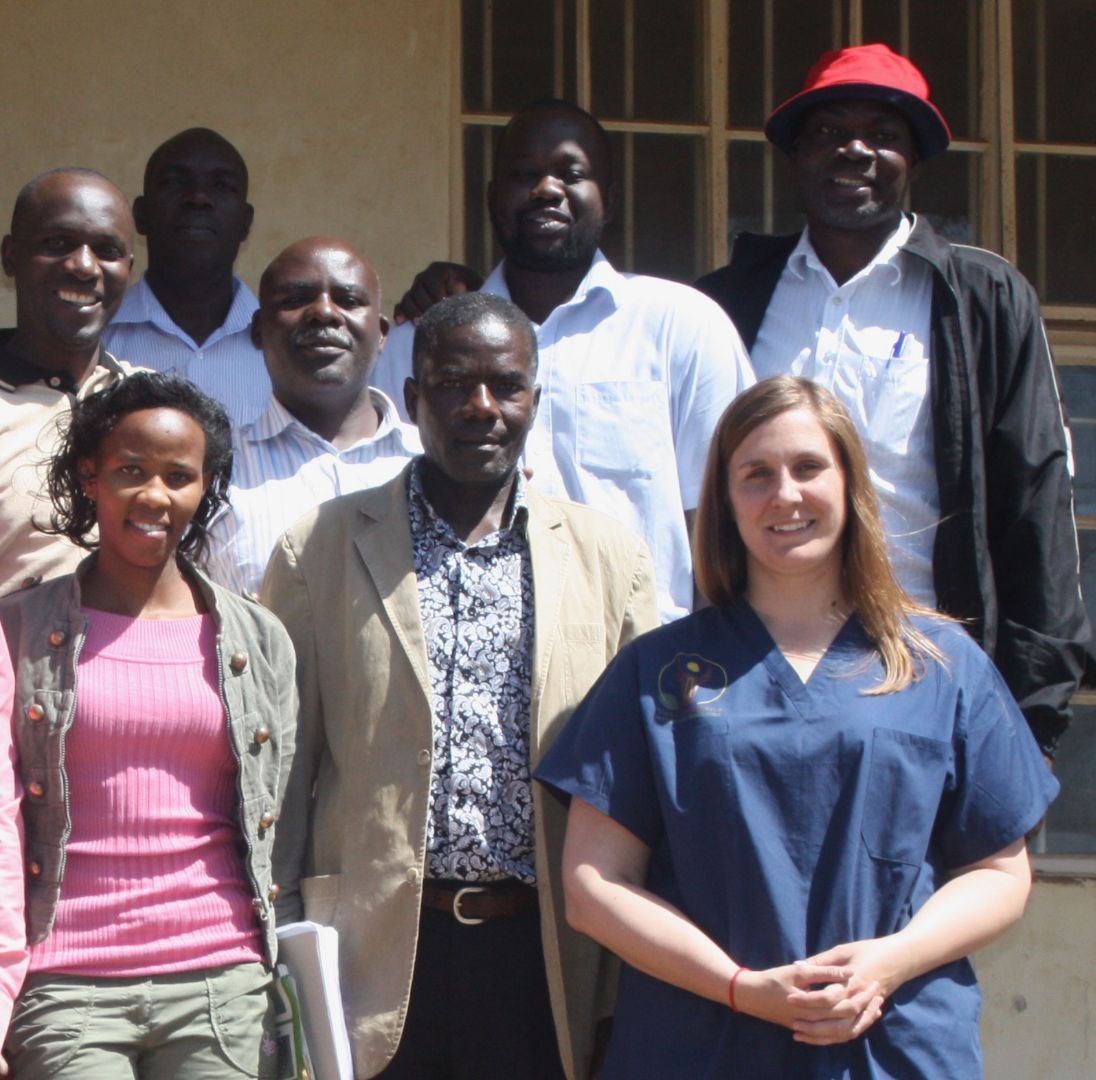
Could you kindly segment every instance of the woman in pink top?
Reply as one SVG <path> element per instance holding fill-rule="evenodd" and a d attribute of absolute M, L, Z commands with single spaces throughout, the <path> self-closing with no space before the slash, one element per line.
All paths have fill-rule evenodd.
<path fill-rule="evenodd" d="M 8 641 L 16 677 L 13 724 L 23 785 L 29 973 L 14 1011 L 5 1052 L 18 1080 L 131 1079 L 214 1080 L 275 1075 L 275 1042 L 271 1035 L 269 994 L 275 947 L 270 849 L 293 741 L 296 709 L 292 647 L 281 625 L 260 606 L 213 585 L 191 562 L 203 549 L 207 527 L 223 503 L 231 468 L 230 429 L 223 409 L 184 380 L 142 371 L 77 404 L 48 480 L 54 510 L 50 530 L 94 551 L 76 571 L 0 601 L 0 622 Z"/>

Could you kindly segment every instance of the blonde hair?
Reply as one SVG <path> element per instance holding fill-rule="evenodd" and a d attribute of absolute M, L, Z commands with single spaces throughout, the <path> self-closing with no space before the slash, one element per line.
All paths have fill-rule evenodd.
<path fill-rule="evenodd" d="M 921 676 L 925 657 L 944 663 L 943 653 L 910 621 L 911 614 L 944 617 L 914 602 L 898 582 L 890 563 L 875 492 L 871 483 L 863 445 L 847 410 L 829 391 L 805 379 L 788 375 L 765 379 L 736 398 L 721 417 L 711 442 L 697 511 L 694 540 L 694 569 L 699 590 L 714 606 L 727 606 L 745 593 L 747 581 L 747 553 L 731 509 L 729 464 L 732 454 L 751 432 L 782 413 L 803 408 L 816 418 L 833 446 L 844 473 L 846 496 L 846 523 L 842 541 L 842 568 L 846 594 L 881 659 L 885 675 L 880 685 L 864 693 L 885 694 L 904 689 Z"/>

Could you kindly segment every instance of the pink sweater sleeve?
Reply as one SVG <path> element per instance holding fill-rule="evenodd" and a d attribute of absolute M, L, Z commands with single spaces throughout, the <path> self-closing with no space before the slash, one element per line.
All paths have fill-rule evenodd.
<path fill-rule="evenodd" d="M 14 1002 L 22 984 L 28 961 L 25 934 L 23 848 L 22 824 L 19 812 L 22 789 L 18 776 L 11 722 L 14 682 L 8 651 L 0 637 L 0 1044 L 6 1036 Z"/>

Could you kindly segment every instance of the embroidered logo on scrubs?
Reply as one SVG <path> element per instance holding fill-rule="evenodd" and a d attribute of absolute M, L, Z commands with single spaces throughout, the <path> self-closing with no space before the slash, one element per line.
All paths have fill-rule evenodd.
<path fill-rule="evenodd" d="M 722 696 L 728 685 L 728 677 L 725 669 L 719 664 L 696 653 L 679 653 L 660 670 L 658 680 L 658 700 L 659 710 L 671 714 L 667 719 L 674 720 L 677 714 L 687 711 L 694 714 L 705 711 L 704 707 L 713 704 Z"/>

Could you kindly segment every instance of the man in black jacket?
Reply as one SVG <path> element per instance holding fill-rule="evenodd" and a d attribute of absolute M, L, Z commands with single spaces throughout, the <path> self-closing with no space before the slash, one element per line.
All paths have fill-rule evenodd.
<path fill-rule="evenodd" d="M 945 149 L 951 135 L 917 67 L 881 44 L 827 52 L 808 74 L 803 90 L 775 109 L 766 126 L 768 139 L 789 155 L 805 201 L 807 227 L 799 237 L 743 235 L 736 238 L 730 264 L 696 283 L 728 311 L 749 349 L 758 378 L 789 371 L 825 384 L 848 405 L 866 443 L 896 569 L 915 599 L 958 617 L 997 663 L 1048 759 L 1069 720 L 1069 699 L 1078 684 L 1089 627 L 1080 595 L 1077 542 L 1072 512 L 1071 450 L 1035 291 L 1013 267 L 991 252 L 946 242 L 922 219 L 902 213 L 903 198 L 919 163 Z"/>

